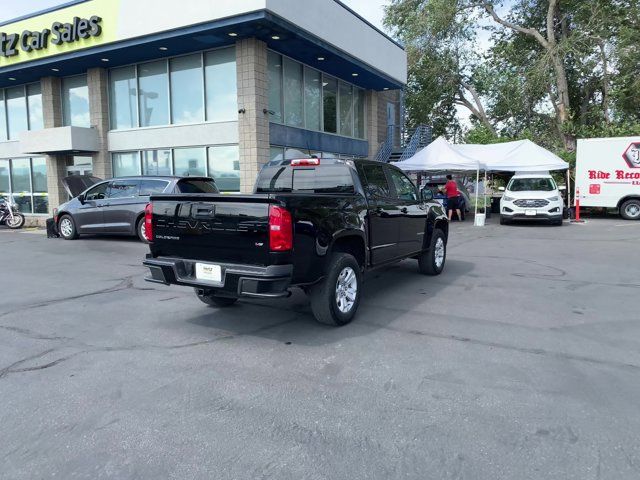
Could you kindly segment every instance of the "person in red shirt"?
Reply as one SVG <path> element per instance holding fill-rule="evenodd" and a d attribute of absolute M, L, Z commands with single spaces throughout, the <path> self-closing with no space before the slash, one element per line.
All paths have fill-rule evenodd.
<path fill-rule="evenodd" d="M 456 182 L 453 180 L 451 175 L 446 175 L 447 181 L 443 189 L 447 197 L 448 211 L 448 215 L 449 221 L 451 221 L 453 212 L 455 210 L 459 220 L 462 221 L 462 217 L 461 212 L 459 205 L 459 193 Z"/>

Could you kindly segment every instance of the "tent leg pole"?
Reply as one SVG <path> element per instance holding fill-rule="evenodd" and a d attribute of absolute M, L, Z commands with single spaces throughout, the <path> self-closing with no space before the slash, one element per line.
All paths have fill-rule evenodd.
<path fill-rule="evenodd" d="M 475 203 L 474 220 L 474 224 L 475 222 L 475 217 L 477 216 L 478 210 L 478 200 L 479 180 L 479 173 L 480 171 L 478 166 L 477 170 L 476 181 Z"/>

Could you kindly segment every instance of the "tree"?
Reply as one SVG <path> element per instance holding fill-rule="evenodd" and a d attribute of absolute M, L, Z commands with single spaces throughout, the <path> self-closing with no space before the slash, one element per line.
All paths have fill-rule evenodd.
<path fill-rule="evenodd" d="M 574 152 L 577 136 L 587 132 L 633 131 L 640 117 L 639 74 L 640 24 L 638 20 L 638 0 L 515 0 L 507 7 L 496 0 L 393 0 L 386 11 L 385 23 L 408 46 L 410 81 L 418 79 L 408 91 L 408 103 L 421 104 L 422 115 L 458 105 L 465 107 L 470 113 L 476 130 L 480 124 L 491 136 L 510 138 L 531 136 L 534 140 L 558 151 Z M 490 49 L 478 52 L 477 40 L 484 29 L 492 32 Z M 424 96 L 420 102 L 413 100 L 414 96 Z M 429 80 L 426 76 L 437 76 L 439 80 Z M 434 68 L 424 68 L 427 62 Z"/>

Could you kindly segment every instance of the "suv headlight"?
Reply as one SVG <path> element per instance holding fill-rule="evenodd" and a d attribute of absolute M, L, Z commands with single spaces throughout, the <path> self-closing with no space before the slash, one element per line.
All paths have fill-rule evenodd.
<path fill-rule="evenodd" d="M 559 200 L 559 197 L 558 196 L 554 196 L 549 198 L 546 200 L 553 202 L 555 202 Z"/>
<path fill-rule="evenodd" d="M 504 194 L 503 199 L 506 201 L 510 202 L 514 200 L 514 197 L 510 197 L 506 195 L 505 196 Z"/>

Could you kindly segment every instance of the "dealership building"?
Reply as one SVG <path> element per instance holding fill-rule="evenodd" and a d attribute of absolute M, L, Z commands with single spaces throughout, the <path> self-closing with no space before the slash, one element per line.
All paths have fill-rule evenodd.
<path fill-rule="evenodd" d="M 260 166 L 272 159 L 300 156 L 300 152 L 348 158 L 375 156 L 381 145 L 400 142 L 402 110 L 402 89 L 406 81 L 407 59 L 402 47 L 337 0 L 194 0 L 172 1 L 144 0 L 83 0 L 0 24 L 0 196 L 12 197 L 24 213 L 44 216 L 68 198 L 60 180 L 71 174 L 90 174 L 102 178 L 135 175 L 208 175 L 214 177 L 221 190 L 229 192 L 251 192 Z"/>

